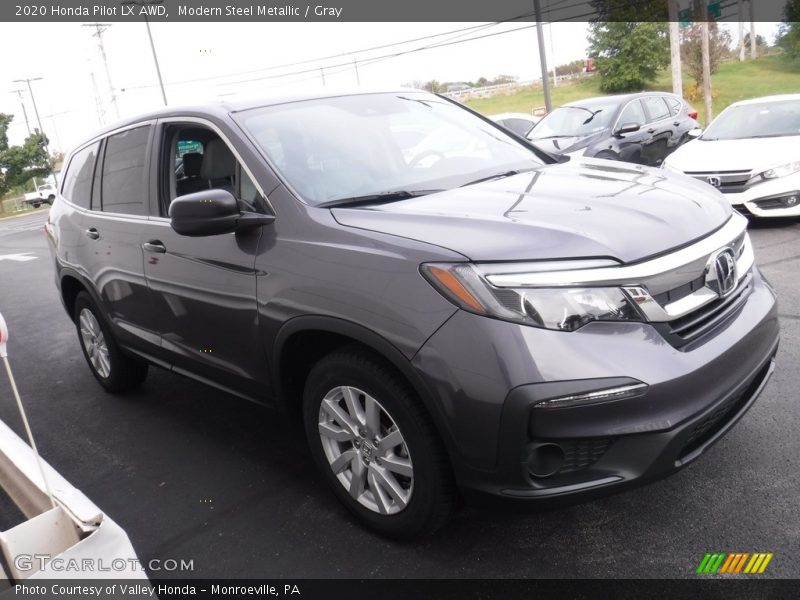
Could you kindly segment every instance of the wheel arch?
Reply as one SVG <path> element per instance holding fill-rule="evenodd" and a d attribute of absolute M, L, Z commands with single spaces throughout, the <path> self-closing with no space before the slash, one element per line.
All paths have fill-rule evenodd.
<path fill-rule="evenodd" d="M 409 359 L 393 344 L 378 334 L 358 324 L 338 318 L 325 316 L 300 316 L 287 321 L 278 332 L 273 347 L 272 376 L 278 401 L 288 414 L 295 416 L 301 413 L 303 384 L 311 368 L 315 362 L 336 348 L 355 343 L 360 345 L 388 363 L 400 374 L 419 396 L 451 458 L 455 449 L 454 440 L 432 392 L 422 377 L 412 365 Z M 301 355 L 299 348 L 312 347 L 312 351 Z"/>

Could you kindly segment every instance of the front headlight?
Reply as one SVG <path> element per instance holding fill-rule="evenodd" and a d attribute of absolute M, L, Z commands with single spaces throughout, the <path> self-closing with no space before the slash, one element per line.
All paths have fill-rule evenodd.
<path fill-rule="evenodd" d="M 800 161 L 795 161 L 789 163 L 771 168 L 765 171 L 760 174 L 763 179 L 773 179 L 787 176 L 800 171 Z"/>
<path fill-rule="evenodd" d="M 531 288 L 494 287 L 485 277 L 493 272 L 508 271 L 508 265 L 483 265 L 479 267 L 470 263 L 430 263 L 422 265 L 421 272 L 436 289 L 459 307 L 470 312 L 531 326 L 562 331 L 573 331 L 593 321 L 643 321 L 642 316 L 620 287 Z"/>

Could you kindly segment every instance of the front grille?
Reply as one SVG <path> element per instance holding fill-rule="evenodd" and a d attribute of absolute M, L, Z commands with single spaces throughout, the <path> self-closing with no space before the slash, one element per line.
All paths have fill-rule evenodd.
<path fill-rule="evenodd" d="M 767 363 L 748 386 L 743 390 L 727 399 L 718 406 L 694 426 L 681 451 L 679 459 L 683 458 L 702 446 L 711 439 L 732 419 L 739 413 L 759 387 L 769 372 L 770 363 Z"/>
<path fill-rule="evenodd" d="M 563 473 L 575 471 L 586 468 L 590 466 L 602 458 L 613 443 L 615 438 L 611 437 L 599 437 L 595 438 L 588 438 L 559 441 L 558 443 L 562 448 L 564 452 L 564 462 L 558 473 Z"/>
<path fill-rule="evenodd" d="M 710 332 L 733 316 L 743 306 L 753 289 L 752 280 L 752 273 L 748 273 L 740 282 L 736 290 L 725 298 L 720 298 L 701 307 L 688 315 L 667 323 L 669 337 L 674 345 L 681 346 L 697 339 Z"/>
<path fill-rule="evenodd" d="M 750 188 L 747 184 L 752 175 L 752 170 L 738 170 L 736 171 L 720 171 L 698 172 L 685 172 L 685 174 L 706 183 L 709 183 L 708 178 L 715 178 L 719 179 L 720 184 L 715 187 L 724 193 L 740 193 L 745 191 Z"/>

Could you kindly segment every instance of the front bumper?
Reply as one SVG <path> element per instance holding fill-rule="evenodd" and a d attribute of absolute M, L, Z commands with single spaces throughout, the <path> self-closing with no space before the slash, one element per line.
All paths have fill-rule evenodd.
<path fill-rule="evenodd" d="M 437 397 L 438 423 L 445 423 L 457 479 L 465 495 L 472 498 L 494 497 L 539 504 L 562 503 L 567 496 L 578 501 L 664 477 L 694 460 L 732 428 L 755 401 L 772 372 L 779 334 L 775 297 L 754 268 L 752 293 L 739 311 L 700 344 L 682 350 L 671 345 L 651 325 L 640 323 L 593 323 L 571 334 L 516 325 L 458 311 L 423 347 L 413 361 Z M 534 409 L 534 404 L 544 399 L 614 387 L 640 381 L 649 386 L 644 396 L 572 408 Z M 531 459 L 541 446 L 558 445 L 563 457 L 558 470 L 540 478 L 531 474 Z"/>
<path fill-rule="evenodd" d="M 741 211 L 742 206 L 752 215 L 760 217 L 793 217 L 800 216 L 800 174 L 796 174 L 763 182 L 752 186 L 740 193 L 724 193 L 725 198 L 729 200 L 733 206 Z M 795 197 L 798 202 L 793 205 L 788 205 L 786 198 Z"/>

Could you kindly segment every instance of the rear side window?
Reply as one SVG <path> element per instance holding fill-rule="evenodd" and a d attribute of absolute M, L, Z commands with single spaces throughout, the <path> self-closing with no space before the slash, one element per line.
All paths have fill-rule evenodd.
<path fill-rule="evenodd" d="M 669 109 L 662 97 L 654 96 L 643 97 L 643 101 L 650 118 L 650 122 L 658 121 L 667 118 L 670 114 Z"/>
<path fill-rule="evenodd" d="M 528 121 L 521 119 L 515 118 L 511 118 L 504 121 L 504 125 L 508 128 L 517 133 L 524 136 L 529 132 L 533 125 Z"/>
<path fill-rule="evenodd" d="M 150 126 L 144 126 L 119 133 L 108 137 L 106 142 L 102 174 L 102 211 L 135 215 L 147 215 L 147 185 L 145 169 L 146 154 L 150 131 Z"/>
<path fill-rule="evenodd" d="M 64 184 L 62 190 L 62 196 L 77 206 L 88 209 L 90 206 L 92 181 L 94 168 L 99 146 L 99 141 L 86 147 L 74 154 L 64 177 Z"/>

